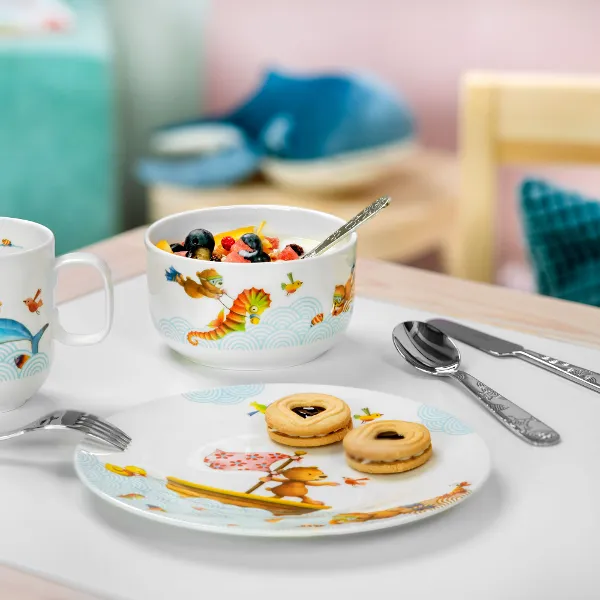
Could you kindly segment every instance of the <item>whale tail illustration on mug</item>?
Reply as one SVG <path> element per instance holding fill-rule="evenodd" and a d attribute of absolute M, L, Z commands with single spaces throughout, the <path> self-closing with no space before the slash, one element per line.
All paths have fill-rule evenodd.
<path fill-rule="evenodd" d="M 39 344 L 42 337 L 49 325 L 48 323 L 46 324 L 34 335 L 20 322 L 10 319 L 2 318 L 0 321 L 0 344 L 17 341 L 27 340 L 31 342 L 32 348 L 32 354 L 37 354 L 39 351 Z"/>

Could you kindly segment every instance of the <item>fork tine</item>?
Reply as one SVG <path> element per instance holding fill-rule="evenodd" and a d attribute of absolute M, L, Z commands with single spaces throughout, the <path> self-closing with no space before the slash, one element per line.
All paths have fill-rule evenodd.
<path fill-rule="evenodd" d="M 127 446 L 122 444 L 123 443 L 113 441 L 108 439 L 102 434 L 99 435 L 95 433 L 89 432 L 91 431 L 86 431 L 82 428 L 76 427 L 72 428 L 82 431 L 89 437 L 93 439 L 101 441 L 114 447 L 121 451 L 126 450 Z"/>
<path fill-rule="evenodd" d="M 115 425 L 92 414 L 84 413 L 81 418 L 91 419 L 96 421 L 110 428 L 114 432 L 119 434 L 127 440 L 131 441 L 131 437 L 129 436 L 123 431 L 117 427 Z"/>
<path fill-rule="evenodd" d="M 92 424 L 96 425 L 107 432 L 113 434 L 117 436 L 125 442 L 131 442 L 131 437 L 127 435 L 119 429 L 113 425 L 94 416 L 89 414 L 83 414 L 77 421 L 86 424 Z"/>
<path fill-rule="evenodd" d="M 117 429 L 111 426 L 111 425 L 96 418 L 92 418 L 88 416 L 85 416 L 78 419 L 77 423 L 87 426 L 93 426 L 105 432 L 118 438 L 124 442 L 130 442 L 131 438 L 122 433 Z"/>
<path fill-rule="evenodd" d="M 89 435 L 92 435 L 124 451 L 130 443 L 103 429 L 98 427 L 93 423 L 84 424 L 79 421 L 69 427 L 83 432 Z"/>

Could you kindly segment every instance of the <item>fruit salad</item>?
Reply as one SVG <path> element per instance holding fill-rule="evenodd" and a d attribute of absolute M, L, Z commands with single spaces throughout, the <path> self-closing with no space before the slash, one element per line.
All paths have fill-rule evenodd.
<path fill-rule="evenodd" d="M 216 234 L 202 228 L 191 230 L 183 241 L 171 243 L 165 239 L 160 241 L 155 245 L 163 251 L 193 259 L 220 262 L 243 263 L 256 263 L 297 260 L 302 257 L 305 252 L 304 248 L 298 243 L 287 243 L 282 247 L 280 238 L 266 236 L 263 232 L 266 222 L 263 221 L 258 227 L 252 226 L 242 227 L 237 229 Z"/>

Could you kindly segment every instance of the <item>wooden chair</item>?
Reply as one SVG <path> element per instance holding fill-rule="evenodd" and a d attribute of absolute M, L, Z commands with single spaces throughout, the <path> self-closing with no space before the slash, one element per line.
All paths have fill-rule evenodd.
<path fill-rule="evenodd" d="M 600 163 L 600 78 L 553 75 L 489 73 L 474 72 L 466 75 L 462 81 L 460 104 L 460 193 L 453 236 L 459 236 L 461 243 L 451 243 L 449 247 L 449 271 L 455 276 L 483 282 L 492 282 L 494 278 L 494 219 L 496 202 L 498 166 L 508 164 L 539 164 Z"/>

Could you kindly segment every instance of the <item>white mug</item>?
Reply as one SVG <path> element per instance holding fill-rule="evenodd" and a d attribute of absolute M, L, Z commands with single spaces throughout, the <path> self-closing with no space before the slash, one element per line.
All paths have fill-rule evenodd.
<path fill-rule="evenodd" d="M 55 259 L 55 241 L 53 233 L 46 227 L 33 222 L 5 217 L 0 218 L 0 413 L 12 410 L 22 405 L 37 392 L 46 380 L 53 359 L 52 340 L 71 345 L 87 345 L 99 342 L 110 332 L 113 316 L 113 291 L 109 267 L 104 261 L 94 255 L 85 253 L 71 253 Z M 66 331 L 60 323 L 54 300 L 54 294 L 58 268 L 68 264 L 86 264 L 98 270 L 102 277 L 106 296 L 105 323 L 100 331 L 89 334 L 77 334 Z"/>

